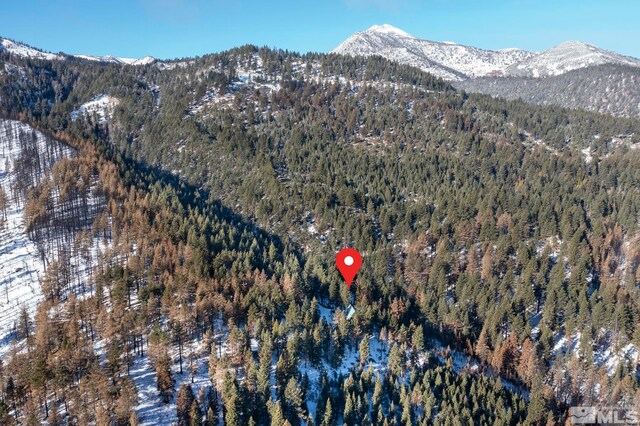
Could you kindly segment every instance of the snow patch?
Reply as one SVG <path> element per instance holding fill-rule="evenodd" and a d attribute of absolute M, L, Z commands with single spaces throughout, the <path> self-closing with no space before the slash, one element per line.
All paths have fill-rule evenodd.
<path fill-rule="evenodd" d="M 97 113 L 99 119 L 99 123 L 102 124 L 108 121 L 112 117 L 115 106 L 119 104 L 119 100 L 117 98 L 104 94 L 102 94 L 83 104 L 77 109 L 71 113 L 71 120 L 75 121 L 80 117 L 90 117 Z"/>
<path fill-rule="evenodd" d="M 146 56 L 142 58 L 130 58 L 118 57 L 109 55 L 103 56 L 94 56 L 82 54 L 77 54 L 72 56 L 73 57 L 89 61 L 96 62 L 110 63 L 132 65 L 145 65 L 153 63 L 157 60 L 150 56 Z"/>

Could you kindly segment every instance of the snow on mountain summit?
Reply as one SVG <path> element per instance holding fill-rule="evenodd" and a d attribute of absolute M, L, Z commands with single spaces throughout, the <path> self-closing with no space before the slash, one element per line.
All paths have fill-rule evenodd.
<path fill-rule="evenodd" d="M 388 24 L 384 24 L 380 25 L 373 25 L 366 31 L 371 32 L 376 32 L 390 34 L 407 37 L 414 37 L 406 32 L 400 29 Z"/>
<path fill-rule="evenodd" d="M 150 56 L 146 56 L 142 58 L 128 58 L 118 57 L 110 55 L 102 56 L 94 56 L 79 54 L 75 54 L 77 55 L 72 55 L 76 58 L 97 62 L 112 63 L 132 65 L 144 65 L 152 63 L 156 61 L 156 59 Z"/>
<path fill-rule="evenodd" d="M 391 60 L 416 67 L 449 81 L 462 81 L 470 78 L 507 76 L 538 77 L 556 76 L 574 70 L 604 64 L 640 66 L 640 59 L 625 56 L 578 41 L 569 41 L 542 52 L 530 52 L 515 48 L 508 48 L 495 51 L 457 44 L 452 42 L 437 42 L 419 39 L 402 30 L 387 24 L 375 25 L 364 31 L 356 32 L 331 52 L 353 56 L 364 56 L 379 55 Z"/>
<path fill-rule="evenodd" d="M 5 51 L 16 56 L 35 59 L 54 60 L 64 59 L 62 55 L 45 52 L 41 50 L 33 48 L 25 44 L 4 38 L 0 38 L 0 51 Z"/>
<path fill-rule="evenodd" d="M 24 58 L 47 60 L 63 60 L 70 57 L 97 62 L 112 63 L 132 65 L 146 65 L 154 62 L 157 60 L 149 55 L 142 58 L 125 58 L 108 55 L 104 56 L 94 56 L 81 54 L 71 55 L 67 55 L 63 53 L 55 54 L 31 47 L 23 43 L 4 38 L 0 38 L 0 51 L 5 51 L 13 55 Z"/>
<path fill-rule="evenodd" d="M 364 31 L 355 33 L 331 52 L 335 53 L 354 56 L 365 56 L 378 55 L 405 64 L 415 66 L 447 80 L 458 81 L 471 77 L 494 75 L 502 75 L 508 67 L 534 54 L 518 49 L 511 49 L 500 51 L 492 51 L 448 42 L 444 43 L 418 39 L 404 31 L 387 24 L 375 25 Z"/>
<path fill-rule="evenodd" d="M 554 47 L 514 65 L 507 70 L 509 75 L 516 76 L 538 77 L 555 76 L 577 69 L 585 68 L 590 66 L 606 64 L 613 64 L 635 66 L 640 66 L 640 60 L 635 58 L 624 56 L 611 51 L 605 50 L 589 44 L 578 41 L 569 41 L 560 44 Z"/>

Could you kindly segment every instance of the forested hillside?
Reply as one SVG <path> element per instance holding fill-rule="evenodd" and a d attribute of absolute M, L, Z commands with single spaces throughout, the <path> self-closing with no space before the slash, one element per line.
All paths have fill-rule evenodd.
<path fill-rule="evenodd" d="M 73 242 L 81 235 L 102 248 L 82 291 L 73 291 L 57 250 L 45 250 L 52 260 L 39 283 L 44 298 L 2 358 L 0 418 L 6 423 L 35 424 L 138 424 L 300 424 L 563 424 L 569 405 L 631 405 L 639 401 L 637 366 L 640 341 L 640 232 L 640 121 L 463 93 L 424 72 L 375 57 L 366 59 L 290 52 L 247 46 L 215 55 L 135 66 L 74 60 L 54 61 L 24 59 L 0 52 L 0 115 L 22 121 L 75 149 L 76 157 L 29 191 L 33 214 L 25 213 L 26 231 L 35 242 L 48 229 L 55 241 L 65 234 L 42 214 L 48 193 L 96 194 L 104 211 L 89 217 L 89 197 L 73 197 L 66 208 L 56 202 L 45 213 L 62 208 L 75 212 Z M 351 291 L 355 293 L 355 315 L 347 321 L 344 311 L 351 298 L 333 263 L 336 251 L 348 245 L 357 248 L 365 260 Z"/>
<path fill-rule="evenodd" d="M 539 79 L 527 77 L 487 78 L 472 79 L 457 83 L 457 87 L 472 92 L 484 93 L 509 99 L 521 99 L 527 102 L 545 105 L 555 104 L 570 108 L 579 108 L 617 116 L 640 118 L 640 68 L 615 65 L 601 65 L 573 71 L 561 75 Z"/>

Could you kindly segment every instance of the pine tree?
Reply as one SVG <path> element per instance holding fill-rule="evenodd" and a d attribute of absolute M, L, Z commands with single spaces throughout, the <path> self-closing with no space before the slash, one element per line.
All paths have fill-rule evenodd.
<path fill-rule="evenodd" d="M 0 224 L 5 222 L 7 218 L 7 210 L 9 206 L 9 201 L 8 197 L 4 188 L 0 186 Z M 2 226 L 0 226 L 1 230 Z"/>
<path fill-rule="evenodd" d="M 330 398 L 327 398 L 324 415 L 321 424 L 320 422 L 320 426 L 329 426 L 333 425 L 333 414 L 332 409 L 331 402 Z"/>
<path fill-rule="evenodd" d="M 224 407 L 224 417 L 225 425 L 234 426 L 239 426 L 241 422 L 242 406 L 240 392 L 236 379 L 228 371 L 225 375 L 223 383 L 222 396 Z"/>
<path fill-rule="evenodd" d="M 424 336 L 423 326 L 422 325 L 418 325 L 413 332 L 412 341 L 413 348 L 418 352 L 422 352 L 423 351 L 425 347 Z"/>
<path fill-rule="evenodd" d="M 389 352 L 388 359 L 389 371 L 393 374 L 397 376 L 402 374 L 404 361 L 404 355 L 399 345 L 394 342 Z"/>
<path fill-rule="evenodd" d="M 209 378 L 213 385 L 216 386 L 217 375 L 218 359 L 217 355 L 216 350 L 213 346 L 212 349 L 208 359 L 208 372 Z"/>
<path fill-rule="evenodd" d="M 137 414 L 135 410 L 133 412 L 132 410 L 129 420 L 129 426 L 138 426 L 139 424 L 139 419 Z"/>
<path fill-rule="evenodd" d="M 157 388 L 161 398 L 164 403 L 169 403 L 174 391 L 174 383 L 175 383 L 170 367 L 170 359 L 166 353 L 160 357 L 156 363 L 156 368 Z"/>
<path fill-rule="evenodd" d="M 205 422 L 206 426 L 217 426 L 218 424 L 218 416 L 216 415 L 211 407 L 209 407 L 208 411 L 207 409 L 207 414 Z"/>
<path fill-rule="evenodd" d="M 191 407 L 189 412 L 190 422 L 190 426 L 198 426 L 202 425 L 203 419 L 201 410 L 200 405 L 199 405 L 197 400 L 194 400 L 191 405 Z"/>
<path fill-rule="evenodd" d="M 511 333 L 505 342 L 494 353 L 492 364 L 497 370 L 502 372 L 509 377 L 514 375 L 519 364 L 520 355 L 518 349 L 518 345 L 515 333 Z"/>
<path fill-rule="evenodd" d="M 28 311 L 24 305 L 21 308 L 19 317 L 18 332 L 19 338 L 28 340 L 28 343 L 30 340 L 31 322 Z"/>
<path fill-rule="evenodd" d="M 382 417 L 377 415 L 382 409 L 382 394 L 383 390 L 382 385 L 382 381 L 379 373 L 376 377 L 376 379 L 372 396 L 372 408 L 374 419 L 375 420 L 381 421 Z"/>
<path fill-rule="evenodd" d="M 401 420 L 405 425 L 410 426 L 412 423 L 412 412 L 410 402 L 408 396 L 405 396 L 402 403 L 403 408 Z"/>
<path fill-rule="evenodd" d="M 287 420 L 293 425 L 298 425 L 303 415 L 303 403 L 304 403 L 302 391 L 298 385 L 297 381 L 292 377 L 287 384 L 284 393 L 284 399 L 283 403 L 284 407 L 284 414 Z"/>
<path fill-rule="evenodd" d="M 271 426 L 284 426 L 285 420 L 284 414 L 279 399 L 271 404 Z"/>
<path fill-rule="evenodd" d="M 258 391 L 262 396 L 265 401 L 269 399 L 271 386 L 271 370 L 272 348 L 271 336 L 265 331 L 262 336 L 259 357 L 259 365 L 257 381 L 257 387 Z"/>
<path fill-rule="evenodd" d="M 364 366 L 367 362 L 368 359 L 370 355 L 369 340 L 367 336 L 365 336 L 361 341 L 359 347 L 360 358 L 360 362 L 361 366 Z"/>
<path fill-rule="evenodd" d="M 354 402 L 351 394 L 347 394 L 343 415 L 343 422 L 347 425 L 355 425 L 355 413 Z"/>
<path fill-rule="evenodd" d="M 535 347 L 529 338 L 526 338 L 522 345 L 520 361 L 517 367 L 518 374 L 522 381 L 528 385 L 531 385 L 534 376 L 538 373 L 541 366 L 537 356 Z"/>
<path fill-rule="evenodd" d="M 483 328 L 478 338 L 475 349 L 476 356 L 483 362 L 486 363 L 490 360 L 491 356 L 491 351 L 488 344 L 487 337 L 487 333 L 485 328 Z"/>
<path fill-rule="evenodd" d="M 176 405 L 176 410 L 178 422 L 178 426 L 190 426 L 191 422 L 191 417 L 190 413 L 191 411 L 192 405 L 195 401 L 195 399 L 192 388 L 189 384 L 184 384 L 179 387 Z"/>
<path fill-rule="evenodd" d="M 544 397 L 542 382 L 539 375 L 536 376 L 531 387 L 531 399 L 528 407 L 527 422 L 530 424 L 541 424 L 546 418 L 548 411 L 547 403 Z"/>

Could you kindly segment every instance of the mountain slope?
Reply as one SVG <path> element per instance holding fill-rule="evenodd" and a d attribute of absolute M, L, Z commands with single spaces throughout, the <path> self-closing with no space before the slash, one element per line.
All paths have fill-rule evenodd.
<path fill-rule="evenodd" d="M 60 193 L 55 185 L 49 186 L 49 182 L 58 179 L 72 162 L 76 151 L 19 121 L 0 119 L 0 197 L 3 201 L 0 212 L 0 356 L 5 356 L 14 340 L 20 342 L 25 336 L 24 324 L 34 318 L 37 306 L 44 298 L 42 287 L 47 271 L 51 272 L 53 264 L 60 264 L 73 277 L 66 288 L 59 293 L 59 297 L 81 296 L 87 288 L 92 269 L 90 265 L 97 261 L 98 253 L 106 247 L 98 238 L 92 242 L 81 241 L 90 228 L 91 222 L 103 212 L 101 198 L 90 189 L 91 181 L 82 183 L 83 177 L 78 176 L 74 185 L 65 188 L 70 193 Z M 36 203 L 36 194 L 46 200 L 46 210 L 34 214 Z"/>
<path fill-rule="evenodd" d="M 98 62 L 111 63 L 133 65 L 144 65 L 152 63 L 156 61 L 156 59 L 150 56 L 146 56 L 138 59 L 134 58 L 127 58 L 117 57 L 109 55 L 105 56 L 95 56 L 80 54 L 73 55 L 73 57 L 86 60 Z"/>
<path fill-rule="evenodd" d="M 493 78 L 489 77 L 467 80 L 455 83 L 456 87 L 471 92 L 488 94 L 508 99 L 521 99 L 527 102 L 545 105 L 558 105 L 569 108 L 576 108 L 625 117 L 640 117 L 640 68 L 634 67 L 606 64 L 587 68 L 574 70 L 557 76 L 552 76 L 545 78 L 521 77 Z"/>
<path fill-rule="evenodd" d="M 139 59 L 133 58 L 127 58 L 117 57 L 109 55 L 105 56 L 95 56 L 80 54 L 70 55 L 63 53 L 55 54 L 31 47 L 23 43 L 18 42 L 5 38 L 0 38 L 0 52 L 4 51 L 9 54 L 24 58 L 48 60 L 63 60 L 73 58 L 96 62 L 135 65 L 146 65 L 154 62 L 157 60 L 149 55 Z"/>
<path fill-rule="evenodd" d="M 511 66 L 507 70 L 506 75 L 513 76 L 539 77 L 556 76 L 574 70 L 605 64 L 623 65 L 640 67 L 640 59 L 625 56 L 584 43 L 577 41 L 571 41 L 562 43 L 539 54 L 527 58 L 522 61 Z"/>
<path fill-rule="evenodd" d="M 391 60 L 417 67 L 447 80 L 459 81 L 469 77 L 493 75 L 502 75 L 508 67 L 529 57 L 534 54 L 518 49 L 507 49 L 499 51 L 493 51 L 451 43 L 443 43 L 418 39 L 403 31 L 392 26 L 386 25 L 375 25 L 363 32 L 357 32 L 333 50 L 332 53 L 355 56 L 364 56 L 379 55 Z"/>
<path fill-rule="evenodd" d="M 640 337 L 640 257 L 637 216 L 640 209 L 640 158 L 633 137 L 617 138 L 640 129 L 640 121 L 464 94 L 425 72 L 381 58 L 307 54 L 247 46 L 193 59 L 173 68 L 104 66 L 68 61 L 36 63 L 1 56 L 6 66 L 25 70 L 3 73 L 1 114 L 33 118 L 41 127 L 78 143 L 78 155 L 97 172 L 110 216 L 90 232 L 99 240 L 106 231 L 119 246 L 95 264 L 94 292 L 82 301 L 47 299 L 32 329 L 39 338 L 7 361 L 7 377 L 39 398 L 16 401 L 22 414 L 33 406 L 43 420 L 47 400 L 58 406 L 62 418 L 98 418 L 119 423 L 162 424 L 172 422 L 190 393 L 201 393 L 190 411 L 210 414 L 210 423 L 303 424 L 383 424 L 388 418 L 419 425 L 457 420 L 462 424 L 563 424 L 568 404 L 630 401 L 638 387 L 636 346 Z M 334 253 L 344 246 L 357 247 L 365 261 L 350 291 L 335 270 Z M 61 188 L 75 185 L 74 167 L 51 182 Z M 33 365 L 43 365 L 55 379 L 30 380 Z M 357 311 L 349 321 L 343 310 L 351 302 Z M 86 361 L 94 347 L 97 361 Z"/>
<path fill-rule="evenodd" d="M 25 44 L 16 42 L 5 38 L 0 38 L 0 52 L 4 51 L 19 57 L 49 60 L 59 60 L 64 58 L 64 55 L 50 53 L 37 49 L 31 47 Z"/>
<path fill-rule="evenodd" d="M 333 53 L 354 56 L 364 56 L 379 55 L 391 60 L 416 67 L 449 81 L 455 82 L 456 86 L 470 92 L 482 93 L 546 105 L 558 105 L 571 108 L 577 108 L 625 117 L 640 117 L 640 95 L 637 83 L 640 70 L 640 59 L 626 56 L 577 41 L 566 42 L 539 53 L 534 53 L 516 49 L 492 51 L 449 43 L 441 43 L 418 39 L 401 30 L 388 25 L 376 25 L 365 31 L 356 33 L 334 49 Z"/>
<path fill-rule="evenodd" d="M 355 33 L 331 52 L 354 56 L 362 56 L 379 55 L 391 60 L 414 66 L 447 80 L 456 81 L 472 78 L 494 76 L 543 77 L 559 75 L 574 70 L 605 64 L 623 65 L 640 67 L 640 59 L 625 56 L 577 41 L 564 42 L 541 53 L 529 52 L 518 49 L 506 49 L 495 51 L 451 43 L 444 43 L 418 39 L 395 27 L 386 24 L 373 26 L 365 31 Z"/>

